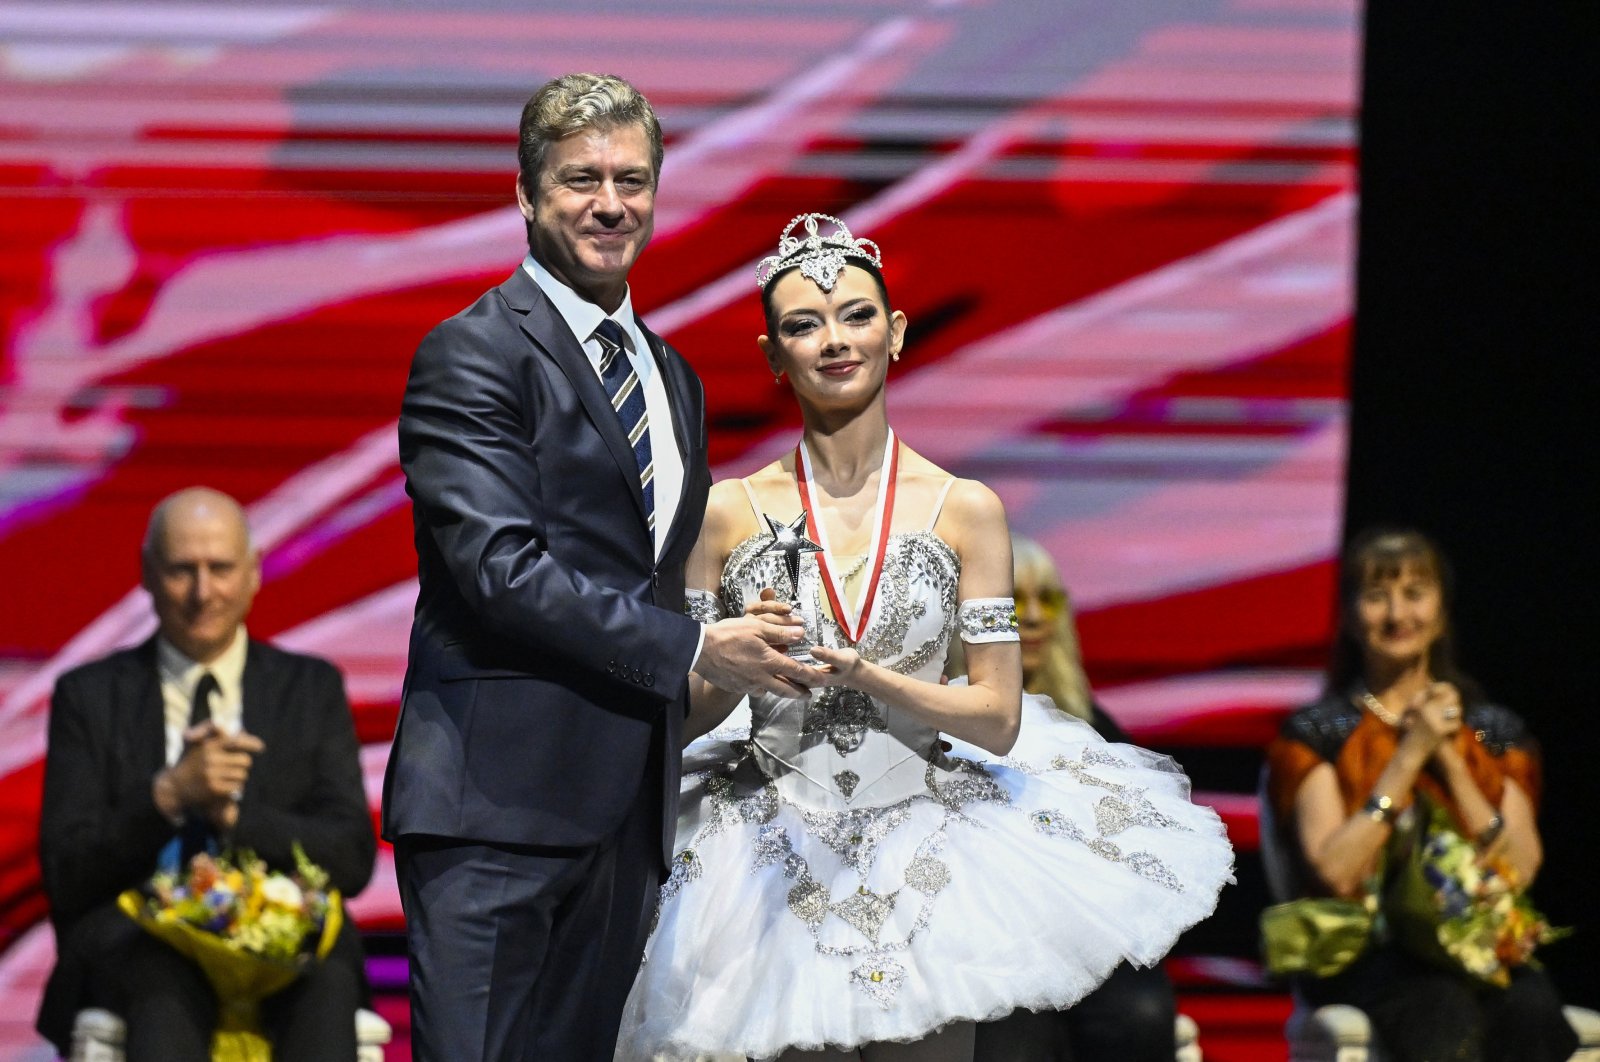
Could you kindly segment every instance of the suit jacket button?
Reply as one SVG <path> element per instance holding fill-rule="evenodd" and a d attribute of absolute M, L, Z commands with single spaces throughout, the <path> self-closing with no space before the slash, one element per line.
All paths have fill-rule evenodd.
<path fill-rule="evenodd" d="M 617 666 L 615 660 L 613 660 L 608 662 L 607 668 L 607 672 L 611 674 L 616 674 Z"/>
<path fill-rule="evenodd" d="M 654 683 L 654 679 L 653 674 L 646 674 L 644 678 L 644 685 L 647 687 L 652 687 Z"/>

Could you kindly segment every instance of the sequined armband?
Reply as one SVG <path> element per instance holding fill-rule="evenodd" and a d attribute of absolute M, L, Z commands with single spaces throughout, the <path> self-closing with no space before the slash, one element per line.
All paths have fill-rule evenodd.
<path fill-rule="evenodd" d="M 983 643 L 1019 640 L 1014 598 L 975 598 L 962 602 L 957 613 L 961 640 L 968 643 Z"/>
<path fill-rule="evenodd" d="M 687 589 L 685 599 L 685 612 L 689 617 L 702 624 L 711 624 L 727 617 L 718 596 L 710 592 L 696 589 Z"/>

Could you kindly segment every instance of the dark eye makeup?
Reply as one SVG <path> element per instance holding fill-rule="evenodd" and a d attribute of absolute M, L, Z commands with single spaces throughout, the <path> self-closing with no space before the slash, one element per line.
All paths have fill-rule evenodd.
<path fill-rule="evenodd" d="M 783 319 L 779 330 L 786 336 L 799 336 L 811 331 L 820 322 L 814 313 Z M 859 325 L 869 323 L 877 316 L 877 305 L 864 301 L 848 307 L 843 312 L 842 319 L 848 323 Z"/>

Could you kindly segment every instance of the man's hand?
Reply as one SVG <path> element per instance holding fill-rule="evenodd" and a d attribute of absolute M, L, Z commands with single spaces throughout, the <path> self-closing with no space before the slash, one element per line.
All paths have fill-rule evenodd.
<path fill-rule="evenodd" d="M 171 819 L 190 813 L 205 815 L 222 828 L 231 828 L 237 818 L 237 802 L 247 782 L 254 756 L 265 750 L 264 743 L 256 736 L 243 732 L 231 735 L 222 732 L 211 720 L 190 728 L 184 734 L 184 749 L 177 762 L 156 777 L 153 792 L 158 808 Z"/>
<path fill-rule="evenodd" d="M 789 606 L 769 599 L 751 607 L 744 616 L 722 620 L 705 628 L 703 647 L 694 671 L 712 685 L 729 692 L 744 695 L 766 692 L 785 698 L 806 697 L 811 687 L 822 685 L 827 680 L 821 672 L 792 660 L 782 650 L 804 638 L 803 622 L 789 614 Z"/>
<path fill-rule="evenodd" d="M 750 602 L 745 608 L 744 615 L 767 619 L 772 622 L 781 626 L 791 626 L 800 628 L 803 634 L 803 620 L 792 615 L 793 610 L 791 604 L 778 599 L 775 589 L 768 587 L 759 592 L 758 600 Z"/>

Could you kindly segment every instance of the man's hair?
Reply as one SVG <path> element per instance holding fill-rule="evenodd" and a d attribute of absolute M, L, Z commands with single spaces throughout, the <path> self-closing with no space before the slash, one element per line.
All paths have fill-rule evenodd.
<path fill-rule="evenodd" d="M 537 197 L 537 181 L 549 144 L 588 128 L 608 129 L 631 124 L 642 126 L 650 141 L 652 157 L 652 188 L 659 179 L 664 150 L 660 123 L 648 100 L 630 82 L 612 75 L 580 73 L 556 77 L 539 88 L 523 108 L 519 131 L 518 162 L 523 186 L 530 199 Z"/>

